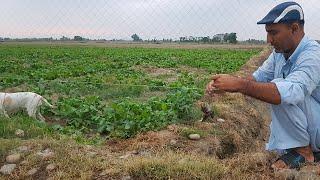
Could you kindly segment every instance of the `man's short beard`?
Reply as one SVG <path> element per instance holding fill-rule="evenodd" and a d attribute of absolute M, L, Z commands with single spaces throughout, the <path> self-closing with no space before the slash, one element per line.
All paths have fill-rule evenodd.
<path fill-rule="evenodd" d="M 276 53 L 288 54 L 292 51 L 289 49 L 282 50 L 284 49 L 277 50 L 275 47 L 274 49 Z"/>
<path fill-rule="evenodd" d="M 290 49 L 286 49 L 282 52 L 285 54 L 287 54 L 291 52 L 291 50 Z"/>

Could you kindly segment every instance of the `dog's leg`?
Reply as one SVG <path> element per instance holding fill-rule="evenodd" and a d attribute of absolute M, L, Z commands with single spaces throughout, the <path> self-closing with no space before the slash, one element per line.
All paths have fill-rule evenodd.
<path fill-rule="evenodd" d="M 10 118 L 6 111 L 4 110 L 3 109 L 3 113 L 6 118 Z"/>
<path fill-rule="evenodd" d="M 27 110 L 29 117 L 31 117 L 35 119 L 37 119 L 36 114 L 36 110 L 33 108 L 28 107 Z"/>
<path fill-rule="evenodd" d="M 6 111 L 4 111 L 4 114 L 6 118 L 10 118 Z"/>
<path fill-rule="evenodd" d="M 41 115 L 40 110 L 37 114 L 39 119 L 43 122 L 45 122 L 47 120 Z"/>
<path fill-rule="evenodd" d="M 2 96 L 0 99 L 0 112 L 2 112 L 2 113 L 6 118 L 10 118 L 6 111 L 4 104 L 4 99 Z"/>
<path fill-rule="evenodd" d="M 0 105 L 0 110 L 2 113 L 6 118 L 10 118 L 5 109 L 5 107 Z"/>

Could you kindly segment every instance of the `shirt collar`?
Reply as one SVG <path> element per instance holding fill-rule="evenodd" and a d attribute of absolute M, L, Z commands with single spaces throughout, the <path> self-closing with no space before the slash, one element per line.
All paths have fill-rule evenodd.
<path fill-rule="evenodd" d="M 304 36 L 295 50 L 293 54 L 289 57 L 288 62 L 289 62 L 293 64 L 296 62 L 299 55 L 304 49 L 304 48 L 307 43 L 308 39 L 308 37 Z"/>

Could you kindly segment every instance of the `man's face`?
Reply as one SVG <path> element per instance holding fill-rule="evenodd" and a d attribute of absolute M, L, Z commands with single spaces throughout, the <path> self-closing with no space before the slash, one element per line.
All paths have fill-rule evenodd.
<path fill-rule="evenodd" d="M 275 49 L 276 52 L 279 53 L 289 53 L 294 43 L 293 38 L 293 32 L 291 28 L 288 25 L 284 24 L 267 24 L 265 28 L 267 32 L 267 42 L 271 44 Z"/>

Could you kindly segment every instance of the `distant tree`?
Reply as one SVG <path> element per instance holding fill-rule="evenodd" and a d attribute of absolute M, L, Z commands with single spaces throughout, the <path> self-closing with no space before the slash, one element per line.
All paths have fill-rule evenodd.
<path fill-rule="evenodd" d="M 208 43 L 210 41 L 210 37 L 208 35 L 207 37 L 203 37 L 202 40 L 204 43 Z"/>
<path fill-rule="evenodd" d="M 227 33 L 225 33 L 223 39 L 224 42 L 228 42 L 229 38 L 229 34 Z"/>
<path fill-rule="evenodd" d="M 63 37 L 59 39 L 62 41 L 66 41 L 70 40 L 70 38 L 63 36 Z"/>
<path fill-rule="evenodd" d="M 161 42 L 155 38 L 150 41 L 153 43 L 159 44 Z"/>
<path fill-rule="evenodd" d="M 80 36 L 74 36 L 74 41 L 82 41 L 84 39 Z"/>
<path fill-rule="evenodd" d="M 267 43 L 263 40 L 249 39 L 243 42 L 246 42 L 244 43 L 255 44 L 263 44 Z"/>
<path fill-rule="evenodd" d="M 212 40 L 212 42 L 221 42 L 221 38 L 217 37 L 213 37 Z"/>
<path fill-rule="evenodd" d="M 196 38 L 192 36 L 189 36 L 189 40 L 187 41 L 192 42 L 196 42 Z"/>
<path fill-rule="evenodd" d="M 236 44 L 237 42 L 237 38 L 236 33 L 225 33 L 224 37 L 223 38 L 224 41 L 230 43 Z"/>
<path fill-rule="evenodd" d="M 230 33 L 229 36 L 229 42 L 235 44 L 237 43 L 237 38 L 236 33 Z"/>
<path fill-rule="evenodd" d="M 134 34 L 130 37 L 134 40 L 132 41 L 142 41 L 142 40 L 137 34 Z"/>

